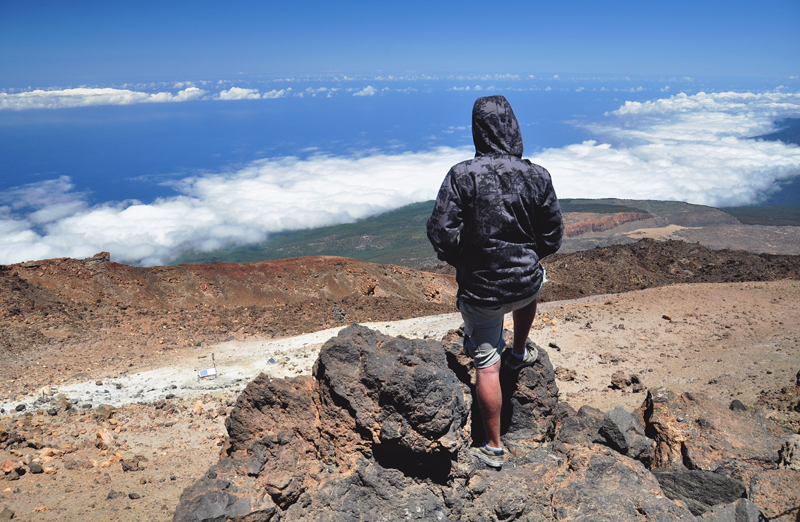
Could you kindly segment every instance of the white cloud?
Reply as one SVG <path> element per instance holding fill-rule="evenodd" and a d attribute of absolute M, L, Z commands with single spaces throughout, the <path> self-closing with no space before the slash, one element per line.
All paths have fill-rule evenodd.
<path fill-rule="evenodd" d="M 220 100 L 233 100 L 256 99 L 261 99 L 258 89 L 249 89 L 234 87 L 232 87 L 228 90 L 222 90 L 213 98 Z"/>
<path fill-rule="evenodd" d="M 55 90 L 34 90 L 12 94 L 0 93 L 0 110 L 55 109 L 62 108 L 107 105 L 126 105 L 144 103 L 181 102 L 200 98 L 207 93 L 196 87 L 189 87 L 174 94 L 167 92 L 149 93 L 124 89 L 106 88 L 82 88 Z"/>
<path fill-rule="evenodd" d="M 213 97 L 213 99 L 226 101 L 229 100 L 266 99 L 270 99 L 281 98 L 291 94 L 292 88 L 278 90 L 274 89 L 260 94 L 258 89 L 250 89 L 235 87 L 231 87 L 230 89 L 221 91 Z"/>
<path fill-rule="evenodd" d="M 293 90 L 291 87 L 286 89 L 276 90 L 274 89 L 270 91 L 266 92 L 262 94 L 262 98 L 267 99 L 281 98 L 285 96 Z"/>
<path fill-rule="evenodd" d="M 302 98 L 308 95 L 315 97 L 319 94 L 325 94 L 328 98 L 332 97 L 333 93 L 334 93 L 342 89 L 338 88 L 329 88 L 325 87 L 313 88 L 309 87 L 303 91 L 294 95 Z"/>
<path fill-rule="evenodd" d="M 800 94 L 761 93 L 728 93 L 680 95 L 647 103 L 629 102 L 610 114 L 615 118 L 608 123 L 584 126 L 606 143 L 590 141 L 561 148 L 546 150 L 533 159 L 553 172 L 556 189 L 561 197 L 607 197 L 641 199 L 678 200 L 715 206 L 738 205 L 754 202 L 759 193 L 772 187 L 776 180 L 800 173 L 800 147 L 781 143 L 746 139 L 773 131 L 772 122 L 783 117 L 800 115 Z"/>
<path fill-rule="evenodd" d="M 6 204 L 8 208 L 15 209 L 29 208 L 37 210 L 70 203 L 77 197 L 84 197 L 85 193 L 76 193 L 69 177 L 62 176 L 58 178 L 30 184 L 0 192 L 0 204 Z"/>
<path fill-rule="evenodd" d="M 371 86 L 368 86 L 363 89 L 354 93 L 353 96 L 371 96 L 375 95 L 378 91 L 377 89 Z"/>
<path fill-rule="evenodd" d="M 233 173 L 187 178 L 175 185 L 182 195 L 145 204 L 138 202 L 87 207 L 84 195 L 74 193 L 68 178 L 18 188 L 0 195 L 0 204 L 16 197 L 35 202 L 37 195 L 45 194 L 55 205 L 41 208 L 27 214 L 0 209 L 0 264 L 55 257 L 88 257 L 100 251 L 110 251 L 115 261 L 149 265 L 165 263 L 186 247 L 207 250 L 233 243 L 243 244 L 261 241 L 271 232 L 315 227 L 352 221 L 404 205 L 434 198 L 444 175 L 453 164 L 472 155 L 471 150 L 440 148 L 426 152 L 356 157 L 313 156 L 306 160 L 291 157 L 259 160 Z"/>

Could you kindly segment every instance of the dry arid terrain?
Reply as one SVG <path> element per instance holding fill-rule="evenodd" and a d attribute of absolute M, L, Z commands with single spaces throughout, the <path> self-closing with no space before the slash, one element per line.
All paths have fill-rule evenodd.
<path fill-rule="evenodd" d="M 216 461 L 226 435 L 224 422 L 238 393 L 260 370 L 276 377 L 309 373 L 319 346 L 340 327 L 357 321 L 393 335 L 440 337 L 461 323 L 454 309 L 456 284 L 452 276 L 332 257 L 315 257 L 247 264 L 221 264 L 139 268 L 116 264 L 103 253 L 87 260 L 57 259 L 0 267 L 0 466 L 0 518 L 14 514 L 14 520 L 169 520 L 180 494 Z M 647 390 L 663 385 L 677 391 L 699 391 L 727 401 L 737 399 L 797 433 L 800 429 L 797 379 L 800 357 L 800 258 L 733 251 L 712 251 L 695 243 L 649 241 L 554 256 L 546 261 L 549 280 L 531 338 L 547 351 L 558 375 L 561 398 L 577 409 L 585 403 L 605 411 L 619 404 L 631 412 L 641 404 Z M 219 378 L 199 380 L 197 371 L 218 363 Z"/>

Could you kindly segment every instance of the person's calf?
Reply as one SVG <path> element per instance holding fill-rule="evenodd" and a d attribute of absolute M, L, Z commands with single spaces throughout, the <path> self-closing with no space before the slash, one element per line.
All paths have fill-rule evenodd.
<path fill-rule="evenodd" d="M 477 370 L 476 397 L 481 415 L 486 439 L 485 442 L 491 446 L 497 448 L 501 448 L 500 433 L 500 419 L 502 407 L 502 390 L 499 379 L 500 367 L 499 361 L 490 367 Z"/>

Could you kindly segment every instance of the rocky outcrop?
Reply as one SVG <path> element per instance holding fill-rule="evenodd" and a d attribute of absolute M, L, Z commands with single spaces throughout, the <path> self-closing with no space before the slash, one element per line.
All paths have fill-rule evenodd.
<path fill-rule="evenodd" d="M 654 473 L 668 497 L 683 500 L 694 514 L 703 514 L 713 506 L 742 497 L 749 497 L 768 518 L 788 522 L 796 520 L 798 504 L 800 500 L 800 473 L 786 466 L 786 455 L 795 438 L 776 423 L 759 415 L 756 411 L 731 406 L 699 393 L 674 394 L 663 387 L 651 391 L 637 413 L 644 423 L 647 435 L 656 440 L 652 465 Z M 777 469 L 783 465 L 786 469 Z"/>
<path fill-rule="evenodd" d="M 691 520 L 702 512 L 706 521 L 757 521 L 762 509 L 784 517 L 786 504 L 766 499 L 777 488 L 792 487 L 797 471 L 777 468 L 780 430 L 751 412 L 732 412 L 705 399 L 655 390 L 635 415 L 618 408 L 605 413 L 586 407 L 577 412 L 558 400 L 555 373 L 543 348 L 535 365 L 513 372 L 503 368 L 504 399 L 502 425 L 503 442 L 508 451 L 502 471 L 491 470 L 470 456 L 469 444 L 483 438 L 473 402 L 474 370 L 462 347 L 462 331 L 452 331 L 441 341 L 393 338 L 354 324 L 324 345 L 311 377 L 272 379 L 263 373 L 246 387 L 227 420 L 229 438 L 218 463 L 182 494 L 175 521 L 418 520 L 508 521 L 513 520 Z M 709 439 L 712 428 L 722 431 L 735 427 L 769 439 L 753 451 L 738 448 L 737 433 L 721 433 Z M 681 446 L 692 449 L 692 460 L 669 459 L 680 428 L 687 417 L 694 430 L 681 430 Z M 696 483 L 721 485 L 711 496 L 698 500 L 693 488 Z M 732 424 L 716 416 L 723 408 L 728 416 L 745 415 Z M 728 456 L 715 453 L 726 438 L 732 441 Z M 688 462 L 719 464 L 705 467 L 685 468 Z M 753 503 L 742 504 L 737 498 L 749 494 Z M 775 470 L 794 475 L 764 475 Z"/>
<path fill-rule="evenodd" d="M 757 471 L 777 467 L 779 460 L 779 452 L 788 435 L 780 426 L 760 416 L 756 412 L 731 410 L 726 404 L 699 393 L 685 393 L 678 395 L 662 388 L 651 391 L 637 413 L 646 427 L 648 436 L 658 441 L 655 450 L 653 468 L 681 468 L 725 473 L 747 484 Z"/>

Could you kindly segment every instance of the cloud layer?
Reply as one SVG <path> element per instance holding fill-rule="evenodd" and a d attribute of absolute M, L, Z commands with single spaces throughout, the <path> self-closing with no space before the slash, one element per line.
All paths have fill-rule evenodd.
<path fill-rule="evenodd" d="M 81 258 L 107 249 L 116 261 L 153 265 L 167 262 L 185 248 L 209 250 L 231 244 L 245 244 L 264 240 L 272 232 L 343 223 L 434 197 L 444 175 L 453 164 L 474 155 L 471 149 L 440 148 L 428 151 L 400 154 L 374 154 L 355 157 L 314 156 L 303 160 L 292 157 L 258 160 L 235 172 L 186 178 L 174 185 L 180 195 L 146 204 L 135 202 L 110 203 L 90 208 L 66 177 L 0 192 L 0 264 L 65 256 Z M 680 95 L 642 104 L 629 102 L 607 116 L 607 121 L 586 127 L 599 139 L 544 151 L 531 159 L 550 170 L 557 193 L 563 198 L 620 198 L 676 200 L 720 206 L 750 203 L 779 179 L 800 173 L 800 146 L 746 139 L 772 130 L 772 122 L 783 117 L 800 116 L 800 94 L 701 93 L 693 96 Z M 236 99 L 260 94 L 246 89 L 223 91 Z"/>
<path fill-rule="evenodd" d="M 149 93 L 124 89 L 104 88 L 83 88 L 52 90 L 35 90 L 11 94 L 0 92 L 0 110 L 52 109 L 106 105 L 127 105 L 145 103 L 180 102 L 202 98 L 207 92 L 196 87 L 189 87 L 174 94 L 167 92 Z"/>
<path fill-rule="evenodd" d="M 800 115 L 800 94 L 761 93 L 700 93 L 691 97 L 683 94 L 647 103 L 628 102 L 610 115 L 610 121 L 586 127 L 602 141 L 590 141 L 557 149 L 548 149 L 534 159 L 558 175 L 557 192 L 564 197 L 618 197 L 634 199 L 676 200 L 715 206 L 736 206 L 754 202 L 759 193 L 773 186 L 775 180 L 800 174 L 800 148 L 795 145 L 748 139 L 771 131 L 774 120 Z"/>
<path fill-rule="evenodd" d="M 182 179 L 175 187 L 182 195 L 149 203 L 108 204 L 87 209 L 82 195 L 74 193 L 68 179 L 28 185 L 5 194 L 0 204 L 15 200 L 31 201 L 35 194 L 48 194 L 46 199 L 63 209 L 73 204 L 73 213 L 55 212 L 49 221 L 36 214 L 50 207 L 38 208 L 21 218 L 19 212 L 26 204 L 0 206 L 0 264 L 55 257 L 87 257 L 104 250 L 111 252 L 114 260 L 149 265 L 165 263 L 186 247 L 209 251 L 230 244 L 245 244 L 264 240 L 270 232 L 314 227 L 347 222 L 434 197 L 444 174 L 451 165 L 468 155 L 470 151 L 442 148 L 426 152 L 392 155 L 374 155 L 350 158 L 318 156 L 303 160 L 291 157 L 256 161 L 237 172 Z"/>

